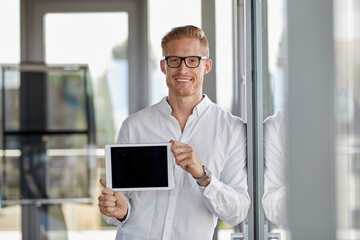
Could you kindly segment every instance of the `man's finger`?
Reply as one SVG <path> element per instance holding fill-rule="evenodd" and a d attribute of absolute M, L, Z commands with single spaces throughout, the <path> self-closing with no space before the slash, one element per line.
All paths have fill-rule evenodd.
<path fill-rule="evenodd" d="M 111 195 L 109 195 L 105 194 L 107 195 L 102 195 L 99 197 L 99 201 L 103 202 L 105 201 L 116 202 L 116 200 L 117 200 L 115 196 Z"/>
<path fill-rule="evenodd" d="M 184 143 L 178 141 L 170 140 L 170 143 L 172 143 L 172 148 L 182 146 L 188 145 Z"/>
<path fill-rule="evenodd" d="M 103 191 L 102 189 L 102 194 L 107 195 L 114 195 L 114 191 L 111 189 L 107 187 L 104 187 Z"/>
<path fill-rule="evenodd" d="M 191 158 L 191 154 L 187 153 L 179 153 L 181 154 L 177 154 L 175 157 L 176 162 L 179 162 L 184 160 L 189 159 Z"/>
<path fill-rule="evenodd" d="M 100 212 L 108 216 L 111 216 L 114 211 L 117 211 L 112 207 L 103 207 L 99 206 L 100 210 Z"/>
<path fill-rule="evenodd" d="M 116 203 L 112 201 L 103 201 L 99 203 L 99 206 L 106 207 L 115 207 L 116 205 Z"/>
<path fill-rule="evenodd" d="M 187 159 L 182 159 L 184 160 L 180 160 L 176 162 L 180 167 L 184 168 L 189 164 L 189 160 Z"/>
<path fill-rule="evenodd" d="M 192 148 L 191 147 L 187 145 L 182 145 L 184 146 L 178 146 L 172 147 L 171 151 L 175 154 L 182 153 L 191 152 L 192 150 Z"/>

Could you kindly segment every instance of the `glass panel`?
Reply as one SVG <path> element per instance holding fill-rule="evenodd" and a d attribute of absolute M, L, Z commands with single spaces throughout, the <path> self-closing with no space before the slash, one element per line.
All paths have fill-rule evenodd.
<path fill-rule="evenodd" d="M 334 25 L 335 55 L 335 70 L 336 76 L 335 81 L 336 119 L 336 147 L 335 151 L 336 155 L 335 166 L 336 173 L 337 231 L 337 239 L 342 240 L 354 240 L 360 238 L 360 143 L 360 72 L 359 68 L 360 62 L 360 30 L 357 25 L 360 19 L 360 2 L 355 0 L 334 0 Z"/>
<path fill-rule="evenodd" d="M 20 63 L 20 0 L 0 0 L 0 27 L 1 31 L 0 46 L 0 64 L 9 63 Z M 0 193 L 0 239 L 18 240 L 21 239 L 21 209 L 19 205 L 6 206 L 4 207 L 2 203 L 3 196 Z M 0 172 L 2 173 L 4 169 L 3 162 L 3 156 L 0 155 Z M 0 149 L 3 149 L 3 140 L 1 137 L 0 142 Z M 1 177 L 0 182 L 0 189 L 3 189 L 3 180 Z M 0 68 L 0 81 L 2 82 L 3 77 Z M 3 117 L 0 112 L 0 121 L 3 122 Z M 0 124 L 0 131 L 2 134 L 2 124 Z"/>
<path fill-rule="evenodd" d="M 116 226 L 107 224 L 103 219 L 98 209 L 97 200 L 102 188 L 98 182 L 99 177 L 105 178 L 104 153 L 103 148 L 105 144 L 114 143 L 123 120 L 128 116 L 129 108 L 129 65 L 128 58 L 129 14 L 125 12 L 105 12 L 103 13 L 56 13 L 46 14 L 44 19 L 45 33 L 45 54 L 46 62 L 56 64 L 83 63 L 88 64 L 94 92 L 94 101 L 96 128 L 96 138 L 98 165 L 96 176 L 91 180 L 96 181 L 93 202 L 89 205 L 69 203 L 61 205 L 67 227 L 69 239 L 85 239 L 94 238 L 115 239 Z"/>
<path fill-rule="evenodd" d="M 23 203 L 27 200 L 40 199 L 45 203 L 57 198 L 90 198 L 93 187 L 90 180 L 96 176 L 89 176 L 95 173 L 96 163 L 92 157 L 92 153 L 88 151 L 89 147 L 94 144 L 94 117 L 92 109 L 92 96 L 90 88 L 85 87 L 89 84 L 86 74 L 87 67 L 69 65 L 65 68 L 40 65 L 3 65 L 2 70 L 4 76 L 2 90 L 3 99 L 2 106 L 2 115 L 6 117 L 3 122 L 4 129 L 3 134 L 4 145 L 2 151 L 2 196 L 6 205 L 11 205 L 18 202 Z"/>
<path fill-rule="evenodd" d="M 20 205 L 14 205 L 12 206 L 8 206 L 0 210 L 0 237 L 1 239 L 14 240 L 18 240 L 22 239 L 21 230 L 21 209 Z"/>
<path fill-rule="evenodd" d="M 87 138 L 85 135 L 63 136 L 44 135 L 42 136 L 10 136 L 5 138 L 6 146 L 5 159 L 4 194 L 5 200 L 30 199 L 39 198 L 37 199 L 72 198 L 85 198 L 89 197 L 90 190 L 93 192 L 89 187 L 89 175 L 87 150 L 83 147 L 87 145 Z"/>
<path fill-rule="evenodd" d="M 284 240 L 289 239 L 285 228 L 287 227 L 286 197 L 287 191 L 285 171 L 286 164 L 285 151 L 286 146 L 285 135 L 285 118 L 284 107 L 285 93 L 286 51 L 286 18 L 285 14 L 286 6 L 286 0 L 274 0 L 268 1 L 262 6 L 266 9 L 262 16 L 266 20 L 262 20 L 266 23 L 264 39 L 262 39 L 263 47 L 262 72 L 263 70 L 262 94 L 263 102 L 261 103 L 263 108 L 262 116 L 264 121 L 263 130 L 262 128 L 264 143 L 263 141 L 264 177 L 264 189 L 262 200 L 266 221 L 264 231 L 265 238 L 272 236 L 279 236 Z"/>
<path fill-rule="evenodd" d="M 128 115 L 128 92 L 129 72 L 127 51 L 128 35 L 128 13 L 124 12 L 116 12 L 112 13 L 56 13 L 46 14 L 44 18 L 45 34 L 45 58 L 47 63 L 54 64 L 60 64 L 81 63 L 88 64 L 94 91 L 97 145 L 101 147 L 108 143 L 112 143 L 116 141 L 117 134 L 122 122 Z"/>
<path fill-rule="evenodd" d="M 216 67 L 216 97 L 217 103 L 225 109 L 231 112 L 234 96 L 235 86 L 233 85 L 234 81 L 234 54 L 235 54 L 233 46 L 234 42 L 233 29 L 233 5 L 232 1 L 228 1 L 216 0 Z"/>
<path fill-rule="evenodd" d="M 168 95 L 168 89 L 166 85 L 165 76 L 161 71 L 160 66 L 160 61 L 162 58 L 161 40 L 164 35 L 174 27 L 190 24 L 196 26 L 201 27 L 201 0 L 185 0 L 181 1 L 175 0 L 148 0 L 148 9 L 149 30 L 150 52 L 149 54 L 150 58 L 151 80 L 151 103 L 154 104 L 161 100 L 163 97 Z M 169 9 L 176 10 L 176 14 L 174 16 L 174 11 L 169 11 Z"/>
<path fill-rule="evenodd" d="M 5 104 L 5 131 L 34 130 L 86 130 L 88 126 L 86 112 L 86 72 L 82 69 L 75 71 L 55 71 L 43 72 L 23 71 L 20 73 L 17 68 L 4 70 Z M 46 122 L 40 121 L 35 121 L 32 125 L 24 123 L 22 117 L 27 114 L 27 111 L 31 109 L 31 101 L 35 104 L 34 99 L 38 97 L 40 93 L 38 87 L 31 92 L 27 86 L 37 84 L 44 82 L 44 95 Z M 36 105 L 32 108 L 38 108 Z M 26 102 L 30 102 L 28 105 Z"/>
<path fill-rule="evenodd" d="M 67 130 L 72 129 L 84 130 L 87 128 L 86 115 L 85 108 L 86 110 L 86 88 L 84 78 L 86 77 L 84 72 L 70 72 L 62 74 L 54 72 L 49 72 L 48 77 L 49 81 L 46 87 L 46 91 L 47 113 L 48 113 L 47 122 L 48 129 L 58 130 L 63 129 Z"/>
<path fill-rule="evenodd" d="M 20 0 L 0 0 L 0 27 L 1 31 L 0 46 L 0 63 L 20 63 Z"/>

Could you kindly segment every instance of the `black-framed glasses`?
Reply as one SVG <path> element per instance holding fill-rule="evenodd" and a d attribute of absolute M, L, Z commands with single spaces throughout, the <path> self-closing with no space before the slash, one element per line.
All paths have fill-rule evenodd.
<path fill-rule="evenodd" d="M 170 68 L 178 68 L 181 64 L 183 60 L 188 68 L 196 68 L 200 65 L 200 61 L 208 59 L 206 56 L 189 56 L 185 57 L 173 56 L 167 56 L 164 58 Z"/>

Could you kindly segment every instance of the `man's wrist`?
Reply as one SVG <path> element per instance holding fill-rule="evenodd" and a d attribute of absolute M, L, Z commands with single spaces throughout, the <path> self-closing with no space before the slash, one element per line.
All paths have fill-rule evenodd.
<path fill-rule="evenodd" d="M 211 181 L 211 178 L 209 178 L 201 182 L 197 182 L 198 184 L 199 185 L 203 187 L 205 187 L 209 185 Z"/>
<path fill-rule="evenodd" d="M 205 166 L 201 166 L 203 167 L 204 174 L 203 176 L 199 178 L 195 178 L 199 185 L 203 185 L 201 186 L 207 185 L 209 184 L 211 180 L 212 174 L 209 169 L 208 170 Z"/>
<path fill-rule="evenodd" d="M 205 169 L 204 171 L 204 167 L 202 164 L 201 169 L 201 171 L 200 176 L 196 174 L 195 177 L 193 174 L 193 177 L 195 180 L 203 178 L 205 175 L 206 177 Z"/>
<path fill-rule="evenodd" d="M 116 218 L 117 220 L 121 222 L 125 221 L 126 217 L 127 219 L 128 212 L 128 208 L 127 211 L 123 218 Z"/>

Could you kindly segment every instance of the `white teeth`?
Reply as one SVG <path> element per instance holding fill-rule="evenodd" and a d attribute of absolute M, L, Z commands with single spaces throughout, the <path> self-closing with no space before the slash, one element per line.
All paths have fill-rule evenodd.
<path fill-rule="evenodd" d="M 190 80 L 186 79 L 176 79 L 176 81 L 183 82 L 190 82 Z"/>

